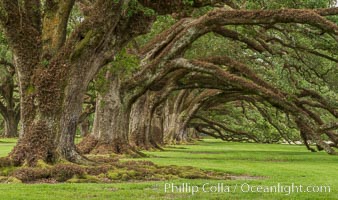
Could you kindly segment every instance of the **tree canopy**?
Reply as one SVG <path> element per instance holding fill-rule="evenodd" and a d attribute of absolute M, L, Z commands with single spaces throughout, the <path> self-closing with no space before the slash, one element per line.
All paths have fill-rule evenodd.
<path fill-rule="evenodd" d="M 94 164 L 83 153 L 139 153 L 139 149 L 158 148 L 165 144 L 189 141 L 202 133 L 228 141 L 266 142 L 295 142 L 301 138 L 308 149 L 314 151 L 309 145 L 309 141 L 315 142 L 319 150 L 323 149 L 330 154 L 334 154 L 338 144 L 338 100 L 337 90 L 338 8 L 333 0 L 309 1 L 276 1 L 272 0 L 246 1 L 222 0 L 218 1 L 186 0 L 159 1 L 115 0 L 2 0 L 0 5 L 1 41 L 1 57 L 0 94 L 3 100 L 12 99 L 7 103 L 18 125 L 18 112 L 21 120 L 21 137 L 8 158 L 16 165 L 36 165 L 39 160 L 50 163 L 66 160 L 81 164 Z M 74 140 L 79 123 L 93 111 L 93 98 L 96 102 L 92 132 L 76 147 Z M 13 101 L 14 81 L 18 83 L 21 111 L 17 112 L 18 104 Z M 3 118 L 8 113 L 1 102 L 0 107 Z M 92 107 L 83 106 L 89 100 Z M 9 86 L 9 92 L 4 91 Z"/>

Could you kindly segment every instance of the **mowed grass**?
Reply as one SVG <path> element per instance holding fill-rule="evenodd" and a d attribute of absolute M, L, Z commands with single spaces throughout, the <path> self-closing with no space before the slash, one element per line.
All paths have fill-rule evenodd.
<path fill-rule="evenodd" d="M 54 199 L 62 200 L 91 199 L 122 199 L 338 199 L 338 156 L 330 156 L 323 152 L 317 153 L 308 152 L 303 146 L 294 145 L 268 144 L 256 144 L 223 142 L 215 139 L 205 139 L 192 145 L 179 145 L 165 148 L 165 151 L 143 152 L 150 156 L 146 158 L 133 159 L 136 160 L 148 160 L 160 165 L 169 165 L 192 166 L 208 170 L 214 170 L 223 172 L 234 175 L 259 176 L 263 178 L 251 180 L 246 179 L 232 180 L 200 180 L 202 179 L 188 180 L 184 179 L 176 180 L 152 182 L 127 182 L 111 184 L 97 184 L 93 183 L 71 184 L 0 184 L 0 199 L 13 199 L 17 200 L 22 199 L 26 200 L 29 199 L 49 200 Z M 315 193 L 303 192 L 294 192 L 289 195 L 285 193 L 257 192 L 241 192 L 241 186 L 246 183 L 252 186 L 273 186 L 278 184 L 288 186 L 294 183 L 294 185 L 311 186 L 330 186 L 330 192 Z M 167 183 L 172 183 L 179 185 L 186 183 L 192 186 L 197 186 L 200 190 L 193 195 L 189 192 L 170 191 L 170 189 L 165 192 L 164 188 Z M 5 156 L 15 144 L 15 140 L 6 140 L 0 139 L 0 156 Z M 223 183 L 225 192 L 206 192 L 202 191 L 202 186 L 207 183 L 211 186 Z M 205 187 L 208 191 L 211 187 Z M 226 192 L 229 187 L 230 192 Z"/>

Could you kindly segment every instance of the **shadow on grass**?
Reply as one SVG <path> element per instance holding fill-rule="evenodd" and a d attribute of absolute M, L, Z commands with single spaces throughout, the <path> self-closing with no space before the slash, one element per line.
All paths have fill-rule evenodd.
<path fill-rule="evenodd" d="M 177 146 L 167 146 L 164 148 L 175 149 L 187 149 L 189 148 Z M 165 150 L 163 151 L 167 151 L 169 150 Z M 170 149 L 169 151 L 171 151 Z"/>
<path fill-rule="evenodd" d="M 166 150 L 164 153 L 168 155 L 148 155 L 153 158 L 175 158 L 191 160 L 208 160 L 213 161 L 222 159 L 225 161 L 230 160 L 234 161 L 238 160 L 239 161 L 262 162 L 293 162 L 316 161 L 320 160 L 328 163 L 333 163 L 337 162 L 332 156 L 328 156 L 324 153 L 314 152 L 307 152 L 273 151 L 261 151 L 239 150 L 213 151 L 212 152 L 204 151 L 192 151 L 176 149 Z M 205 157 L 208 155 L 220 155 L 216 157 Z M 188 156 L 185 154 L 192 154 L 195 156 Z M 176 153 L 182 153 L 181 156 Z M 170 153 L 174 153 L 171 156 Z"/>

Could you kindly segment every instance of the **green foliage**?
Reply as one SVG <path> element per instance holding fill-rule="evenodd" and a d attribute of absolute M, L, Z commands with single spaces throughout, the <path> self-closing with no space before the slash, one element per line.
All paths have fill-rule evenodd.
<path fill-rule="evenodd" d="M 128 53 L 128 47 L 127 47 L 123 49 L 115 56 L 115 57 L 114 61 L 108 64 L 104 69 L 100 70 L 100 71 L 96 77 L 94 85 L 96 91 L 97 91 L 103 94 L 104 93 L 108 91 L 110 82 L 112 80 L 107 80 L 106 77 L 106 73 L 109 72 L 115 76 L 119 76 L 120 80 L 128 77 L 134 72 L 138 69 L 140 61 L 138 57 L 135 55 Z"/>
<path fill-rule="evenodd" d="M 165 16 L 157 16 L 157 18 L 155 22 L 153 24 L 150 32 L 147 34 L 137 37 L 136 40 L 139 46 L 143 46 L 153 38 L 163 31 L 165 30 L 176 22 L 176 20 L 169 15 Z"/>
<path fill-rule="evenodd" d="M 77 59 L 77 58 L 81 53 L 84 49 L 85 47 L 89 45 L 92 38 L 94 34 L 92 30 L 88 31 L 84 37 L 80 42 L 76 44 L 75 49 L 71 56 L 72 61 L 73 59 Z"/>
<path fill-rule="evenodd" d="M 115 170 L 108 172 L 108 173 L 107 177 L 113 180 L 120 180 L 125 181 L 129 180 L 133 178 L 137 175 L 136 171 L 132 170 L 125 170 L 121 169 L 123 170 Z"/>
<path fill-rule="evenodd" d="M 267 9 L 271 9 L 292 8 L 304 8 L 304 7 L 313 9 L 314 8 L 323 8 L 331 6 L 329 5 L 334 5 L 335 0 L 296 0 L 298 1 L 290 0 L 285 0 L 281 1 L 275 0 L 250 0 L 248 1 L 240 0 L 241 3 L 238 4 L 243 5 L 242 1 L 243 2 L 245 2 L 245 8 L 250 9 L 262 9 L 262 8 Z"/>
<path fill-rule="evenodd" d="M 34 86 L 30 85 L 29 85 L 26 92 L 28 93 L 26 94 L 31 94 L 35 92 L 36 90 Z"/>
<path fill-rule="evenodd" d="M 111 64 L 111 68 L 109 69 L 112 73 L 116 73 L 116 72 L 120 73 L 120 72 L 124 74 L 125 75 L 129 75 L 137 69 L 138 69 L 140 61 L 138 57 L 136 55 L 128 53 L 127 48 L 124 48 L 116 55 L 114 60 Z"/>
<path fill-rule="evenodd" d="M 193 43 L 190 49 L 185 53 L 185 57 L 187 58 L 194 59 L 213 56 L 232 55 L 234 51 L 239 50 L 239 48 L 240 47 L 236 46 L 236 43 L 229 40 L 221 37 L 217 37 L 214 33 L 210 33 L 201 37 Z"/>
<path fill-rule="evenodd" d="M 12 173 L 15 169 L 15 167 L 11 166 L 9 167 L 2 167 L 0 173 L 1 176 L 8 176 L 12 174 Z"/>
<path fill-rule="evenodd" d="M 277 38 L 290 46 L 286 47 L 278 42 L 267 43 L 273 54 L 268 52 L 260 53 L 249 48 L 245 43 L 226 38 L 216 34 L 210 33 L 204 35 L 194 42 L 189 50 L 185 52 L 185 57 L 191 59 L 200 59 L 205 57 L 220 56 L 226 55 L 236 61 L 239 61 L 247 65 L 257 76 L 271 85 L 288 94 L 286 99 L 291 102 L 295 100 L 302 88 L 318 91 L 319 94 L 325 98 L 329 105 L 337 107 L 338 91 L 338 83 L 336 79 L 338 73 L 337 68 L 337 63 L 332 60 L 337 58 L 337 54 L 338 44 L 333 37 L 307 25 L 283 24 L 275 24 L 275 28 L 260 26 L 226 26 L 226 28 L 241 34 L 240 38 L 245 38 L 260 43 L 259 37 L 272 38 Z M 230 103 L 223 108 L 228 111 L 225 115 L 206 110 L 199 113 L 224 124 L 231 129 L 252 133 L 262 141 L 268 142 L 278 138 L 280 134 L 274 126 L 254 108 L 249 105 L 245 106 L 247 110 L 245 115 L 240 107 L 237 107 L 235 103 Z M 329 0 L 315 1 L 296 1 L 290 0 L 284 1 L 261 0 L 257 1 L 237 1 L 241 8 L 252 9 L 308 8 L 326 8 L 335 3 Z M 291 119 L 285 115 L 268 105 L 261 105 L 265 109 L 271 120 L 286 136 L 292 140 L 299 140 L 299 133 Z M 330 116 L 326 110 L 322 109 L 312 108 L 324 121 L 335 121 L 334 117 Z M 337 16 L 327 17 L 332 21 L 337 23 Z M 324 58 L 324 56 L 332 57 L 331 60 Z M 224 69 L 228 69 L 225 63 Z"/>
<path fill-rule="evenodd" d="M 49 63 L 50 62 L 46 59 L 45 59 L 41 61 L 41 63 L 44 67 L 48 67 Z"/>
<path fill-rule="evenodd" d="M 71 11 L 70 16 L 68 21 L 67 32 L 68 37 L 76 28 L 84 19 L 85 18 L 84 14 L 81 9 L 79 4 L 75 3 L 77 4 L 74 4 L 73 9 Z"/>
<path fill-rule="evenodd" d="M 8 81 L 8 78 L 11 78 L 11 76 L 8 71 L 5 67 L 0 66 L 0 88 L 4 86 Z"/>
<path fill-rule="evenodd" d="M 137 13 L 141 12 L 146 16 L 155 16 L 155 12 L 154 10 L 147 7 L 142 6 L 137 0 L 131 0 L 129 4 L 128 11 L 127 9 L 127 14 L 129 17 Z"/>
<path fill-rule="evenodd" d="M 194 0 L 183 0 L 183 4 L 190 5 L 191 7 L 194 3 Z"/>
<path fill-rule="evenodd" d="M 245 132 L 254 136 L 258 139 L 258 142 L 267 143 L 272 143 L 281 142 L 287 139 L 293 141 L 297 141 L 301 140 L 299 136 L 299 132 L 293 122 L 289 120 L 288 116 L 272 107 L 258 103 L 255 104 L 270 115 L 271 124 L 252 104 L 241 102 L 239 106 L 239 101 L 235 101 L 237 102 L 228 103 L 222 106 L 222 111 L 226 112 L 226 115 L 222 115 L 216 110 L 211 109 L 206 111 L 200 112 L 200 115 L 206 116 L 210 119 L 218 122 L 224 124 L 226 127 L 239 132 Z M 244 134 L 242 137 L 239 135 L 234 139 L 242 139 L 247 137 Z M 225 135 L 231 135 L 233 134 L 226 131 L 222 133 Z M 277 126 L 281 132 L 278 131 L 275 126 Z M 254 140 L 248 140 L 252 142 Z"/>
<path fill-rule="evenodd" d="M 11 51 L 9 50 L 8 43 L 3 32 L 2 32 L 0 28 L 0 58 L 7 60 L 10 60 L 13 56 Z"/>

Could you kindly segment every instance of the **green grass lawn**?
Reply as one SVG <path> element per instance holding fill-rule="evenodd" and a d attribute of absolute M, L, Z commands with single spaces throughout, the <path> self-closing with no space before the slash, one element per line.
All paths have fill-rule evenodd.
<path fill-rule="evenodd" d="M 308 152 L 303 146 L 274 144 L 256 144 L 234 143 L 224 142 L 212 139 L 206 139 L 193 145 L 182 145 L 165 148 L 165 151 L 143 152 L 149 155 L 149 158 L 142 158 L 134 160 L 148 160 L 160 165 L 194 166 L 203 169 L 220 171 L 235 175 L 259 176 L 263 178 L 252 180 L 241 179 L 237 180 L 188 180 L 184 179 L 176 180 L 153 182 L 129 182 L 110 184 L 87 184 L 87 183 L 75 184 L 0 184 L 0 199 L 24 199 L 48 200 L 55 199 L 61 200 L 92 199 L 338 199 L 338 156 L 330 156 L 323 152 L 317 153 Z M 294 192 L 287 196 L 286 193 L 250 192 L 241 192 L 241 186 L 246 184 L 253 186 L 273 186 L 279 184 L 287 187 L 293 183 L 304 187 L 311 186 L 330 186 L 331 192 L 313 193 L 306 192 L 300 193 Z M 200 191 L 193 195 L 188 192 L 164 192 L 165 183 L 173 183 L 177 185 L 184 183 L 198 187 Z M 207 183 L 211 185 L 223 184 L 225 190 L 229 187 L 232 192 L 202 192 L 202 186 Z M 0 156 L 5 156 L 15 144 L 15 140 L 6 140 L 0 139 Z"/>

